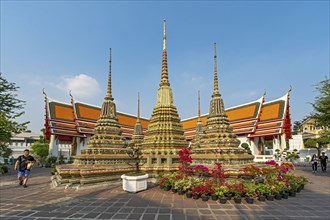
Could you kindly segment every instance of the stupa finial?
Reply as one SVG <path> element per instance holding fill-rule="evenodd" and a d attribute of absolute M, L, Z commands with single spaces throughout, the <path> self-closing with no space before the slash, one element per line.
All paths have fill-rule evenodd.
<path fill-rule="evenodd" d="M 114 100 L 113 99 L 112 94 L 111 79 L 111 73 L 112 57 L 112 50 L 110 47 L 109 51 L 110 55 L 109 60 L 109 66 L 108 81 L 107 90 L 106 99 Z"/>
<path fill-rule="evenodd" d="M 138 109 L 137 122 L 141 121 L 140 120 L 140 96 L 138 91 Z"/>
<path fill-rule="evenodd" d="M 198 120 L 199 122 L 201 120 L 200 115 L 201 117 L 200 110 L 200 90 L 198 90 Z"/>
<path fill-rule="evenodd" d="M 218 77 L 217 66 L 217 62 L 216 47 L 216 43 L 214 43 L 214 90 L 213 94 L 217 94 L 219 93 L 218 84 Z"/>
<path fill-rule="evenodd" d="M 166 50 L 166 21 L 164 18 L 163 23 L 163 50 Z"/>
<path fill-rule="evenodd" d="M 167 59 L 166 42 L 166 21 L 164 18 L 163 23 L 164 21 L 163 32 L 163 49 L 162 64 L 162 68 L 161 81 L 160 86 L 167 85 L 169 86 L 168 74 Z"/>

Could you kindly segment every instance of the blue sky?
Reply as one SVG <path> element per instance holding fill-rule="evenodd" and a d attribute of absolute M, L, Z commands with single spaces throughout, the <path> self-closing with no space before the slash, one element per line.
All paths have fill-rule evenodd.
<path fill-rule="evenodd" d="M 208 113 L 209 103 L 213 88 L 213 43 L 217 42 L 219 86 L 226 108 L 260 99 L 266 89 L 266 101 L 274 100 L 284 95 L 292 85 L 292 91 L 290 100 L 292 121 L 300 120 L 312 112 L 311 104 L 317 94 L 314 85 L 329 76 L 329 1 L 183 1 L 164 1 L 160 2 L 144 1 L 19 1 L 1 1 L 1 71 L 6 79 L 19 85 L 19 98 L 27 102 L 25 107 L 26 113 L 19 121 L 32 121 L 28 128 L 38 132 L 44 125 L 44 103 L 42 88 L 46 90 L 48 97 L 64 102 L 70 102 L 69 89 L 76 100 L 100 106 L 105 95 L 108 69 L 109 48 L 112 47 L 112 69 L 113 95 L 119 111 L 136 115 L 137 109 L 137 92 L 141 94 L 141 116 L 149 119 L 156 100 L 157 90 L 160 82 L 162 49 L 163 19 L 167 19 L 167 43 L 169 78 L 174 95 L 174 101 L 182 120 L 197 115 L 197 91 L 201 90 L 201 114 Z"/>

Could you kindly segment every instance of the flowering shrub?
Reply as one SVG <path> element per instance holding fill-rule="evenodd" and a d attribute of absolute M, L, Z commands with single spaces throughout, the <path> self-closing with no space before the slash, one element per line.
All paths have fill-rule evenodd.
<path fill-rule="evenodd" d="M 206 166 L 202 165 L 197 165 L 194 167 L 194 171 L 198 176 L 202 177 L 209 173 L 209 170 Z"/>
<path fill-rule="evenodd" d="M 201 186 L 194 186 L 192 189 L 192 194 L 195 195 L 206 196 L 211 194 L 212 192 L 212 187 L 211 189 L 210 185 L 203 185 Z"/>
<path fill-rule="evenodd" d="M 270 160 L 265 162 L 264 163 L 264 164 L 271 165 L 275 166 L 279 164 L 274 160 Z"/>
<path fill-rule="evenodd" d="M 224 172 L 224 170 L 221 163 L 217 162 L 216 161 L 215 166 L 211 171 L 211 175 L 216 184 L 223 184 L 225 181 L 225 177 L 226 179 Z"/>
<path fill-rule="evenodd" d="M 177 181 L 179 176 L 178 177 L 177 173 L 170 173 L 168 174 L 162 174 L 160 180 L 160 186 L 163 187 L 174 187 L 175 182 Z"/>
<path fill-rule="evenodd" d="M 251 182 L 245 182 L 244 184 L 244 188 L 246 197 L 252 198 L 255 197 L 256 193 L 256 187 L 255 183 Z"/>
<path fill-rule="evenodd" d="M 183 148 L 178 152 L 179 154 L 179 161 L 181 164 L 181 166 L 179 166 L 179 173 L 183 175 L 184 177 L 187 176 L 191 176 L 193 172 L 191 165 L 192 161 L 191 152 L 190 148 Z"/>
<path fill-rule="evenodd" d="M 232 182 L 230 189 L 231 193 L 233 194 L 234 198 L 239 198 L 247 192 L 244 188 L 243 182 L 241 181 L 237 181 L 233 183 Z"/>
<path fill-rule="evenodd" d="M 189 178 L 186 177 L 185 178 L 179 179 L 179 180 L 175 182 L 174 187 L 175 189 L 179 190 L 186 191 L 191 188 L 192 183 L 191 178 L 187 177 Z"/>
<path fill-rule="evenodd" d="M 229 193 L 229 189 L 228 186 L 224 185 L 216 185 L 214 188 L 214 194 L 221 198 L 222 197 L 227 197 L 225 196 Z"/>
<path fill-rule="evenodd" d="M 270 195 L 271 191 L 271 186 L 267 184 L 257 184 L 256 186 L 256 190 L 255 190 L 257 195 L 260 196 L 265 196 Z"/>
<path fill-rule="evenodd" d="M 294 170 L 295 169 L 294 165 L 290 162 L 284 162 L 280 165 L 283 167 L 287 168 L 289 170 Z"/>
<path fill-rule="evenodd" d="M 254 177 L 262 175 L 263 173 L 262 169 L 256 166 L 252 165 L 248 166 L 247 166 L 242 169 L 246 175 L 250 175 Z"/>

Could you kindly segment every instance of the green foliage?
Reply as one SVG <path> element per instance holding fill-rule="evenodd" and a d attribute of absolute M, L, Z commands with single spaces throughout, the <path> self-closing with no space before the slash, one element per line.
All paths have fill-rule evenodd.
<path fill-rule="evenodd" d="M 0 174 L 3 174 L 8 172 L 8 167 L 6 165 L 2 164 L 0 164 Z"/>
<path fill-rule="evenodd" d="M 302 121 L 295 121 L 293 124 L 293 130 L 292 134 L 295 135 L 296 135 L 301 131 Z"/>
<path fill-rule="evenodd" d="M 8 82 L 6 79 L 2 77 L 2 73 L 0 73 L 0 156 L 8 157 L 11 152 L 7 150 L 9 149 L 8 145 L 11 141 L 12 136 L 25 130 L 26 130 L 26 125 L 30 122 L 19 123 L 14 120 L 23 114 L 24 114 L 23 107 L 25 103 L 24 101 L 17 99 L 17 95 L 16 92 L 19 87 L 15 85 L 15 83 Z"/>
<path fill-rule="evenodd" d="M 135 171 L 136 173 L 140 173 L 140 167 L 144 165 L 146 163 L 142 160 L 143 158 L 142 152 L 139 145 L 140 144 L 134 143 L 129 143 L 131 144 L 127 144 L 127 152 L 126 150 L 128 157 L 129 155 L 130 160 L 128 163 L 128 165 L 135 167 Z"/>
<path fill-rule="evenodd" d="M 50 156 L 47 158 L 47 162 L 50 164 L 56 164 L 57 158 L 56 156 Z"/>
<path fill-rule="evenodd" d="M 64 164 L 64 157 L 65 156 L 61 155 L 59 157 L 59 164 Z"/>
<path fill-rule="evenodd" d="M 316 88 L 320 94 L 315 98 L 315 102 L 312 105 L 314 109 L 315 113 L 313 114 L 313 118 L 315 118 L 318 126 L 328 127 L 330 122 L 330 79 L 325 79 L 316 85 Z"/>
<path fill-rule="evenodd" d="M 44 164 L 48 155 L 49 151 L 49 144 L 47 142 L 43 143 L 40 141 L 36 141 L 31 147 L 31 153 L 38 159 L 41 164 Z"/>
<path fill-rule="evenodd" d="M 305 143 L 304 143 L 306 148 L 316 148 L 317 146 L 317 141 L 314 139 L 310 138 L 308 139 L 307 139 Z"/>
<path fill-rule="evenodd" d="M 292 161 L 300 158 L 299 153 L 297 150 L 298 149 L 295 149 L 291 152 L 287 152 L 286 160 L 291 161 L 292 163 Z"/>
<path fill-rule="evenodd" d="M 241 147 L 245 149 L 245 150 L 248 154 L 252 155 L 252 153 L 248 144 L 247 143 L 243 143 L 242 142 Z"/>

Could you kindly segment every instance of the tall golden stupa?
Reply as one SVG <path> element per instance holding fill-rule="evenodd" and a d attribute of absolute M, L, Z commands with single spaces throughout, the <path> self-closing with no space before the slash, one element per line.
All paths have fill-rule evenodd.
<path fill-rule="evenodd" d="M 216 162 L 220 162 L 224 164 L 231 165 L 251 163 L 253 162 L 253 156 L 246 153 L 244 149 L 238 148 L 240 142 L 235 134 L 234 134 L 228 118 L 225 112 L 224 103 L 218 88 L 217 56 L 216 55 L 216 44 L 214 44 L 214 88 L 211 101 L 210 102 L 209 114 L 207 118 L 206 124 L 201 133 L 200 129 L 201 125 L 200 118 L 197 124 L 196 131 L 196 135 L 192 145 L 193 149 L 193 164 L 203 164 L 208 165 Z M 199 113 L 199 119 L 200 117 L 200 111 Z"/>
<path fill-rule="evenodd" d="M 153 110 L 149 125 L 148 126 L 147 133 L 144 138 L 144 142 L 142 144 L 142 150 L 144 158 L 146 158 L 147 162 L 142 169 L 146 171 L 176 170 L 178 165 L 178 157 L 177 155 L 179 150 L 188 146 L 188 144 L 185 139 L 184 134 L 183 127 L 180 120 L 176 106 L 174 105 L 173 94 L 168 77 L 167 55 L 166 46 L 166 22 L 164 19 L 163 45 L 162 66 L 161 79 L 158 91 L 156 104 Z"/>

